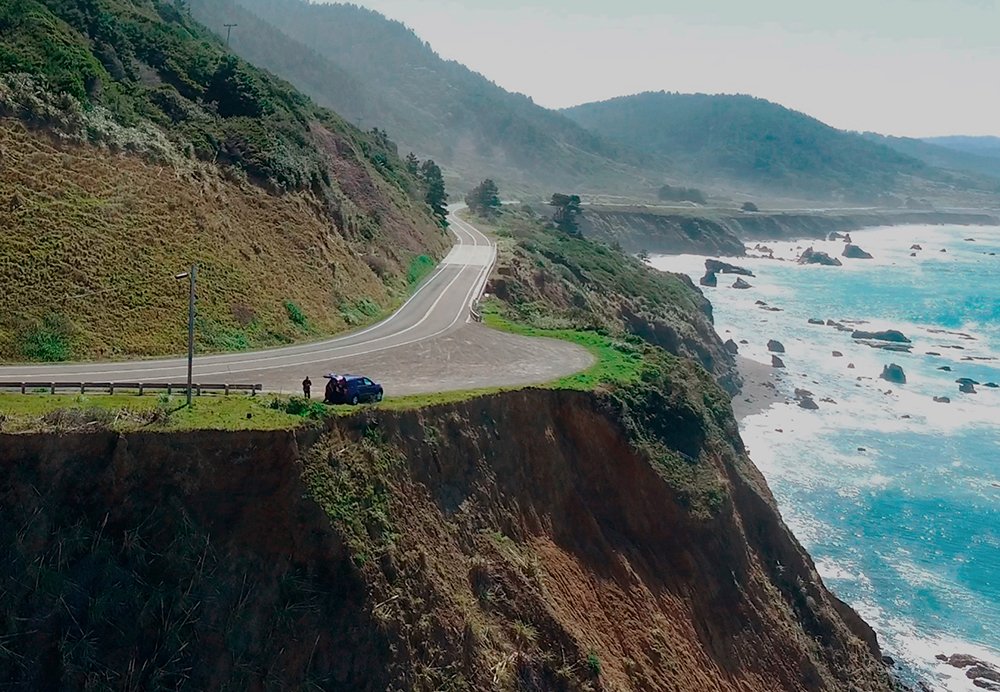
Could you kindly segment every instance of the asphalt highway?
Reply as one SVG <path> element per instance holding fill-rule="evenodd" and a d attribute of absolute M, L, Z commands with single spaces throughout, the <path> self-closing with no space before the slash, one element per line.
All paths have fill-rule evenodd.
<path fill-rule="evenodd" d="M 381 322 L 346 335 L 322 341 L 260 351 L 194 357 L 193 378 L 195 383 L 262 384 L 265 391 L 296 392 L 307 374 L 313 381 L 313 396 L 322 396 L 325 373 L 362 374 L 382 383 L 388 396 L 490 386 L 520 385 L 548 380 L 587 368 L 593 359 L 584 349 L 561 341 L 520 337 L 491 330 L 471 320 L 470 307 L 481 295 L 496 257 L 496 245 L 475 227 L 459 218 L 453 211 L 448 220 L 457 244 L 405 304 Z M 186 383 L 187 358 L 166 359 L 55 365 L 17 365 L 0 367 L 0 382 L 92 381 L 98 382 Z"/>

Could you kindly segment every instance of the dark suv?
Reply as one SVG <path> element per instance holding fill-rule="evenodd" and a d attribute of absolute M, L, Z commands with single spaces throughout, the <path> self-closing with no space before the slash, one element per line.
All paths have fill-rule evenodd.
<path fill-rule="evenodd" d="M 363 401 L 381 401 L 383 397 L 383 387 L 366 377 L 349 375 L 327 375 L 328 381 L 325 392 L 325 403 L 332 404 L 357 404 Z"/>

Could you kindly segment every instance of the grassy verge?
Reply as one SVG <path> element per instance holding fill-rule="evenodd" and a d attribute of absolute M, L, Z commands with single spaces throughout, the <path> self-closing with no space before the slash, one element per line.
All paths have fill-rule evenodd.
<path fill-rule="evenodd" d="M 617 338 L 595 331 L 572 329 L 550 329 L 538 328 L 512 322 L 502 317 L 493 301 L 487 301 L 483 307 L 483 322 L 493 328 L 529 337 L 544 337 L 560 339 L 583 346 L 595 356 L 596 362 L 586 370 L 539 386 L 556 389 L 590 390 L 601 384 L 626 384 L 638 381 L 644 368 L 645 360 L 643 356 L 646 346 L 640 338 L 631 336 Z"/>
<path fill-rule="evenodd" d="M 236 430 L 270 430 L 294 428 L 304 423 L 305 416 L 270 406 L 271 398 L 232 395 L 196 397 L 191 408 L 187 408 L 184 396 L 162 396 L 126 394 L 107 395 L 33 394 L 0 393 L 0 432 L 10 433 L 29 432 L 84 432 L 109 429 L 123 432 L 146 431 L 179 431 L 199 429 Z"/>

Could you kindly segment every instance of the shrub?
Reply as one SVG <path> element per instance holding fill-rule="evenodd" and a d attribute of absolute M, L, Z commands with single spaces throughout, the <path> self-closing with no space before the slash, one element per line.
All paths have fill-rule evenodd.
<path fill-rule="evenodd" d="M 48 315 L 26 335 L 22 344 L 22 355 L 29 360 L 51 362 L 66 361 L 70 356 L 72 351 L 71 336 L 71 322 L 62 314 L 53 312 Z"/>
<path fill-rule="evenodd" d="M 299 306 L 291 300 L 285 300 L 284 305 L 289 319 L 296 324 L 303 328 L 307 328 L 307 319 Z"/>

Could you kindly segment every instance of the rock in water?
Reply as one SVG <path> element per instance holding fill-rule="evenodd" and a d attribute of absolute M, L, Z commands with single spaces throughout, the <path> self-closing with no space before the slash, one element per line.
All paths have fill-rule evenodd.
<path fill-rule="evenodd" d="M 809 324 L 818 325 L 823 325 L 825 324 L 824 320 L 817 318 L 809 318 L 808 321 Z"/>
<path fill-rule="evenodd" d="M 848 243 L 844 248 L 841 256 L 857 259 L 870 259 L 874 257 L 872 255 L 864 251 L 858 246 Z"/>
<path fill-rule="evenodd" d="M 842 262 L 838 259 L 827 254 L 828 253 L 815 251 L 811 246 L 803 251 L 797 261 L 800 264 L 818 264 L 828 266 L 842 266 Z"/>
<path fill-rule="evenodd" d="M 833 351 L 832 354 L 833 357 L 841 357 L 843 356 L 842 352 L 837 351 Z"/>
<path fill-rule="evenodd" d="M 736 282 L 732 286 L 732 288 L 739 289 L 748 289 L 752 287 L 752 285 L 745 281 L 741 278 L 737 278 Z"/>
<path fill-rule="evenodd" d="M 776 340 L 772 339 L 767 342 L 767 349 L 772 352 L 783 353 L 786 351 L 782 343 Z"/>
<path fill-rule="evenodd" d="M 960 384 L 959 391 L 962 393 L 977 393 L 974 385 L 970 382 L 963 382 Z"/>
<path fill-rule="evenodd" d="M 941 397 L 935 396 L 937 397 L 933 397 L 933 401 L 937 403 L 950 403 L 951 401 L 949 397 L 943 396 L 939 396 Z"/>
<path fill-rule="evenodd" d="M 734 355 L 738 354 L 739 347 L 734 340 L 730 339 L 723 344 L 725 350 L 730 353 Z"/>
<path fill-rule="evenodd" d="M 894 363 L 891 364 L 886 366 L 885 365 L 880 377 L 887 381 L 899 384 L 906 384 L 906 378 L 902 367 Z"/>
<path fill-rule="evenodd" d="M 699 279 L 700 285 L 710 287 L 717 287 L 717 278 L 715 273 L 706 271 L 705 275 Z"/>
<path fill-rule="evenodd" d="M 819 408 L 817 403 L 811 397 L 805 396 L 798 399 L 798 406 L 804 409 L 811 410 L 815 410 Z"/>
<path fill-rule="evenodd" d="M 777 368 L 784 368 L 785 366 L 782 360 L 777 355 L 772 355 L 772 367 Z"/>
<path fill-rule="evenodd" d="M 911 340 L 897 330 L 888 330 L 872 332 L 859 330 L 854 330 L 851 335 L 853 339 L 873 339 L 882 341 L 886 341 L 898 343 L 911 343 Z"/>
<path fill-rule="evenodd" d="M 918 244 L 914 244 L 910 246 L 910 250 L 922 250 L 922 247 Z"/>
<path fill-rule="evenodd" d="M 706 259 L 705 262 L 706 271 L 712 273 L 735 274 L 752 277 L 755 275 L 748 269 L 716 260 L 712 259 Z"/>

